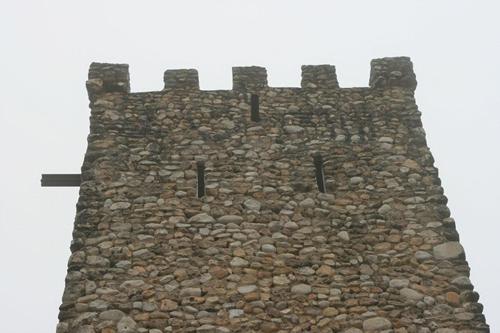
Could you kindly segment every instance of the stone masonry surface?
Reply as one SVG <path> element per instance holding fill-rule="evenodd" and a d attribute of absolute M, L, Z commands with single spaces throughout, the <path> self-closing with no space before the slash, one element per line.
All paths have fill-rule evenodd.
<path fill-rule="evenodd" d="M 369 87 L 340 89 L 333 65 L 302 66 L 302 88 L 268 88 L 266 69 L 259 67 L 238 67 L 233 69 L 233 90 L 200 91 L 197 70 L 166 70 L 164 91 L 130 93 L 128 65 L 92 63 L 87 84 L 91 107 L 90 127 L 65 288 L 59 315 L 58 333 L 267 332 L 336 332 L 459 333 L 490 332 L 469 277 L 469 268 L 427 143 L 414 96 L 416 82 L 411 61 L 406 57 L 373 59 Z M 322 155 L 326 193 L 317 190 L 314 158 Z M 197 196 L 197 162 L 205 162 L 205 196 Z M 260 121 L 251 121 L 251 95 L 258 95 Z"/>

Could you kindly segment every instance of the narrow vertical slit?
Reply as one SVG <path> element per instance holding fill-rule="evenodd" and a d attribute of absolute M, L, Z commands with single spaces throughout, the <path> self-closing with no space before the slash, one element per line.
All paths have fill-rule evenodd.
<path fill-rule="evenodd" d="M 316 153 L 315 155 L 314 153 L 314 159 L 315 173 L 318 190 L 323 193 L 325 193 L 325 183 L 324 172 L 323 159 L 321 154 L 320 153 Z"/>
<path fill-rule="evenodd" d="M 259 106 L 259 96 L 254 94 L 252 94 L 251 97 L 251 120 L 256 122 L 260 121 Z"/>
<path fill-rule="evenodd" d="M 203 161 L 198 161 L 197 164 L 197 197 L 200 198 L 204 196 L 205 194 L 205 165 Z"/>

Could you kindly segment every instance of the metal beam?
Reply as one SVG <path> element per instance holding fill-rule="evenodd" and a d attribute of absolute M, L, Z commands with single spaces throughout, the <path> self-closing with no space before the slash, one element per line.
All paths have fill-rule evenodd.
<path fill-rule="evenodd" d="M 81 183 L 81 174 L 42 174 L 41 183 L 41 187 L 79 187 Z"/>

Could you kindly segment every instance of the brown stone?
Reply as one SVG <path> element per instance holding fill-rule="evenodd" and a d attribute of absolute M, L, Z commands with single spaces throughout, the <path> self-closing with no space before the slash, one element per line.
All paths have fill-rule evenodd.
<path fill-rule="evenodd" d="M 411 169 L 417 170 L 421 169 L 420 168 L 419 164 L 415 161 L 410 159 L 408 159 L 403 162 L 403 166 L 405 166 Z"/>
<path fill-rule="evenodd" d="M 246 253 L 243 249 L 239 248 L 238 248 L 233 251 L 233 255 L 237 257 L 245 257 Z"/>
<path fill-rule="evenodd" d="M 160 309 L 163 311 L 172 311 L 177 309 L 178 307 L 178 303 L 169 299 L 163 299 L 160 304 Z"/>
<path fill-rule="evenodd" d="M 279 326 L 276 324 L 272 322 L 266 322 L 263 322 L 260 327 L 260 331 L 264 333 L 269 333 L 276 332 L 279 330 Z"/>
<path fill-rule="evenodd" d="M 336 308 L 330 307 L 326 307 L 328 308 L 323 309 L 322 314 L 327 317 L 333 317 L 339 314 L 339 312 Z"/>
<path fill-rule="evenodd" d="M 445 296 L 447 303 L 454 306 L 459 306 L 460 304 L 460 297 L 458 293 L 454 292 L 447 292 Z"/>
<path fill-rule="evenodd" d="M 252 292 L 244 295 L 244 299 L 247 301 L 254 301 L 260 299 L 259 294 L 260 296 L 259 292 Z"/>
<path fill-rule="evenodd" d="M 391 249 L 392 248 L 392 244 L 387 242 L 383 242 L 379 243 L 374 246 L 374 250 L 378 252 L 385 252 Z"/>
<path fill-rule="evenodd" d="M 175 280 L 181 281 L 185 280 L 188 276 L 188 275 L 185 269 L 178 269 L 174 271 L 174 277 L 177 279 Z"/>
<path fill-rule="evenodd" d="M 114 328 L 106 327 L 108 328 L 103 328 L 101 331 L 101 333 L 116 333 L 116 330 Z"/>
<path fill-rule="evenodd" d="M 218 266 L 215 266 L 210 268 L 210 273 L 215 277 L 218 279 L 221 279 L 229 275 L 229 274 L 228 270 L 222 267 Z"/>
<path fill-rule="evenodd" d="M 319 276 L 326 276 L 333 275 L 334 273 L 334 271 L 330 266 L 326 265 L 322 265 L 316 270 L 316 274 Z"/>
<path fill-rule="evenodd" d="M 147 321 L 149 318 L 149 314 L 147 313 L 139 313 L 135 315 L 134 316 L 134 320 L 137 321 Z"/>
<path fill-rule="evenodd" d="M 397 234 L 392 234 L 388 236 L 387 235 L 386 241 L 392 243 L 399 243 L 401 239 L 401 235 Z"/>

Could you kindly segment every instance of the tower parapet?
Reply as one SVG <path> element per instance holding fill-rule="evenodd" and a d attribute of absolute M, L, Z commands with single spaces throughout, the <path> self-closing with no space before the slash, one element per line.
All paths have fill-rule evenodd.
<path fill-rule="evenodd" d="M 130 92 L 130 87 L 129 68 L 128 64 L 119 64 L 97 63 L 95 62 L 90 65 L 88 77 L 86 84 L 89 96 L 91 100 L 96 96 L 104 93 L 115 92 L 126 93 Z"/>
<path fill-rule="evenodd" d="M 257 91 L 268 87 L 267 74 L 266 68 L 262 67 L 254 66 L 250 66 L 246 67 L 233 67 L 232 71 L 233 79 L 233 90 L 240 91 Z"/>
<path fill-rule="evenodd" d="M 178 69 L 174 70 L 169 70 L 165 71 L 164 76 L 164 90 L 177 90 L 181 89 L 192 90 L 199 90 L 199 82 L 198 71 L 195 69 Z"/>
<path fill-rule="evenodd" d="M 338 88 L 339 86 L 337 79 L 336 73 L 335 66 L 329 65 L 303 65 L 301 69 L 302 69 L 302 75 L 301 88 Z"/>
<path fill-rule="evenodd" d="M 369 84 L 371 88 L 384 88 L 397 87 L 406 88 L 411 90 L 415 90 L 417 83 L 415 74 L 413 70 L 413 65 L 409 57 L 388 57 L 384 58 L 374 59 L 371 62 L 371 70 Z"/>
<path fill-rule="evenodd" d="M 369 83 L 369 87 L 379 89 L 396 87 L 415 90 L 417 83 L 412 63 L 408 57 L 387 57 L 389 58 L 372 59 L 371 64 L 371 69 Z M 129 68 L 127 64 L 92 63 L 89 70 L 87 89 L 91 100 L 102 93 L 130 93 Z M 232 67 L 233 91 L 257 92 L 263 89 L 269 89 L 266 68 L 257 66 Z M 323 65 L 305 65 L 301 67 L 302 72 L 301 89 L 339 89 L 335 66 L 325 64 Z M 169 69 L 164 72 L 164 90 L 187 90 L 195 91 L 200 89 L 197 69 Z"/>

